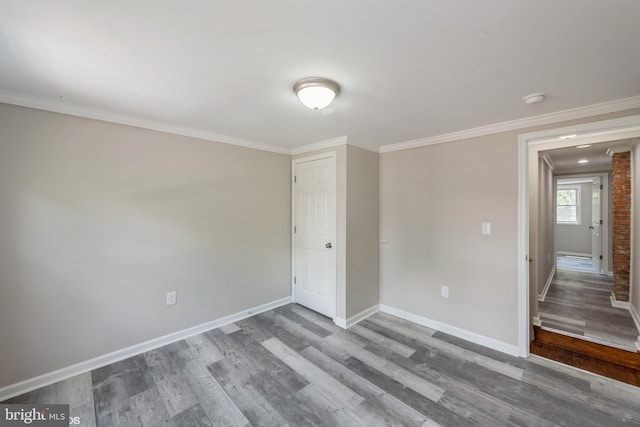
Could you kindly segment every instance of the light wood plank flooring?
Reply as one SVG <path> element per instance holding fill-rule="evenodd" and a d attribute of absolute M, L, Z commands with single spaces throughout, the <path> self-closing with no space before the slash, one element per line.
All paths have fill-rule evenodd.
<path fill-rule="evenodd" d="M 539 302 L 539 310 L 542 329 L 562 332 L 572 336 L 630 351 L 637 352 L 636 342 L 639 334 L 628 310 L 612 307 L 610 298 L 612 289 L 612 278 L 605 275 L 558 269 L 553 278 L 544 302 Z"/>
<path fill-rule="evenodd" d="M 379 312 L 345 332 L 328 319 L 302 307 L 291 304 L 96 370 L 13 399 L 13 403 L 71 403 L 71 416 L 79 416 L 86 426 L 382 426 L 609 426 L 640 425 L 640 388 L 634 387 L 533 356 L 525 361 Z"/>
<path fill-rule="evenodd" d="M 580 271 L 594 273 L 599 273 L 593 266 L 591 258 L 583 257 L 572 256 L 558 255 L 557 258 L 557 265 L 558 269 L 567 270 Z"/>

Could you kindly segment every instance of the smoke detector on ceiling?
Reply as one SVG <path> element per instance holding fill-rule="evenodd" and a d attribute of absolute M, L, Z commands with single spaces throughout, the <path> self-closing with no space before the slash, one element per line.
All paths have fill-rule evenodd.
<path fill-rule="evenodd" d="M 540 92 L 536 92 L 538 93 L 533 93 L 525 96 L 523 97 L 523 101 L 528 105 L 542 102 L 545 98 L 547 94 Z"/>

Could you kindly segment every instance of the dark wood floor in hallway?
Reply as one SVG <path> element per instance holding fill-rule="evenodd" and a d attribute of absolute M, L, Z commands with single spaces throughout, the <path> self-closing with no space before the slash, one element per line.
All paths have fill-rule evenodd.
<path fill-rule="evenodd" d="M 640 388 L 631 386 L 533 356 L 528 359 L 516 358 L 379 312 L 346 331 L 337 327 L 328 319 L 302 307 L 290 304 L 93 371 L 12 399 L 13 403 L 70 403 L 72 415 L 80 417 L 85 426 L 414 426 L 607 426 L 640 425 Z"/>

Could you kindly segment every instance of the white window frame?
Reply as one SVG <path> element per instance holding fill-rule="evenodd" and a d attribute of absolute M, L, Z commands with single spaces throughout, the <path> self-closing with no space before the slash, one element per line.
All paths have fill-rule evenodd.
<path fill-rule="evenodd" d="M 582 225 L 582 215 L 581 190 L 581 185 L 564 185 L 560 184 L 562 185 L 557 185 L 556 194 L 556 223 L 560 225 Z M 560 221 L 557 217 L 558 208 L 557 201 L 557 192 L 561 190 L 576 190 L 576 221 Z"/>

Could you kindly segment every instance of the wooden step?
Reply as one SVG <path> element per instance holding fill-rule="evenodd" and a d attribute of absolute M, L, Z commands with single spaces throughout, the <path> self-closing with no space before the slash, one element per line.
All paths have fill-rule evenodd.
<path fill-rule="evenodd" d="M 640 386 L 640 352 L 635 353 L 583 340 L 544 330 L 534 325 L 534 340 L 531 344 L 530 353 L 543 357 L 637 386 Z"/>

